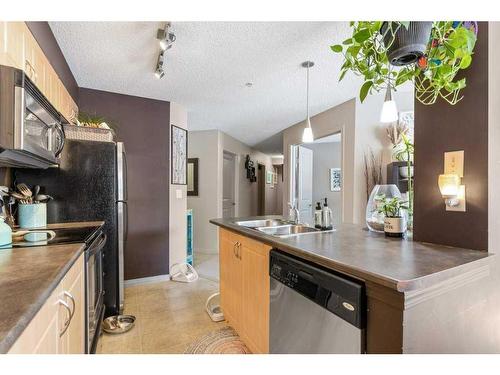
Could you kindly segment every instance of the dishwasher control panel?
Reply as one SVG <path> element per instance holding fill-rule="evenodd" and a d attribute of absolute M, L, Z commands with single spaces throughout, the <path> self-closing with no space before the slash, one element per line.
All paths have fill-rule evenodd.
<path fill-rule="evenodd" d="M 355 281 L 347 277 L 343 276 L 287 254 L 277 249 L 272 249 L 270 256 L 270 261 L 269 272 L 270 276 L 281 283 L 343 319 L 359 328 L 363 328 L 365 323 L 365 292 L 363 283 Z"/>

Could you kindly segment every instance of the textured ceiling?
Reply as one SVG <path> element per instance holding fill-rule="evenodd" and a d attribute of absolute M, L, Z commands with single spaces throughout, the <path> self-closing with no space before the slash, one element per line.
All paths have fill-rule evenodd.
<path fill-rule="evenodd" d="M 54 34 L 79 85 L 84 87 L 177 102 L 188 109 L 188 125 L 190 130 L 219 129 L 252 146 L 258 144 L 287 127 L 305 118 L 305 96 L 306 72 L 300 63 L 309 59 L 317 63 L 310 71 L 310 98 L 311 116 L 358 95 L 359 80 L 351 76 L 338 84 L 338 74 L 341 61 L 340 56 L 331 52 L 328 46 L 343 40 L 349 33 L 348 24 L 343 22 L 174 22 L 171 28 L 178 39 L 167 53 L 166 74 L 162 80 L 156 79 L 153 73 L 158 53 L 156 30 L 161 24 L 152 22 L 49 22 Z M 253 82 L 251 89 L 245 86 L 245 82 Z"/>

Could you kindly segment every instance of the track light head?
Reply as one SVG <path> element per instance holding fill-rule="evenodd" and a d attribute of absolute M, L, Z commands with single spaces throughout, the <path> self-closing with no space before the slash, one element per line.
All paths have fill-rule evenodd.
<path fill-rule="evenodd" d="M 163 69 L 164 68 L 158 67 L 155 72 L 155 75 L 157 79 L 160 79 L 164 77 L 165 73 Z"/>

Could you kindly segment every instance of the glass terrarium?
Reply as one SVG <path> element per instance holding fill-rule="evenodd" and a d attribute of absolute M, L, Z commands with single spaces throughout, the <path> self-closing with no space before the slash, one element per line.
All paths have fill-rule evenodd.
<path fill-rule="evenodd" d="M 384 233 L 384 223 L 385 215 L 383 212 L 379 212 L 379 207 L 384 197 L 385 198 L 390 199 L 396 197 L 401 198 L 401 194 L 397 186 L 393 184 L 388 185 L 376 185 L 373 189 L 370 195 L 366 210 L 366 224 L 370 231 Z"/>

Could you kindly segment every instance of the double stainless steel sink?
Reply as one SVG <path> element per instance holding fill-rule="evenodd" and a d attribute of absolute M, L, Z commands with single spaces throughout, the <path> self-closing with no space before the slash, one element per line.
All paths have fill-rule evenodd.
<path fill-rule="evenodd" d="M 240 221 L 234 222 L 238 225 L 254 229 L 263 233 L 277 237 L 283 238 L 307 234 L 324 233 L 325 231 L 303 224 L 297 224 L 281 219 L 263 219 L 261 220 L 256 220 Z M 330 230 L 329 232 L 334 230 Z"/>

